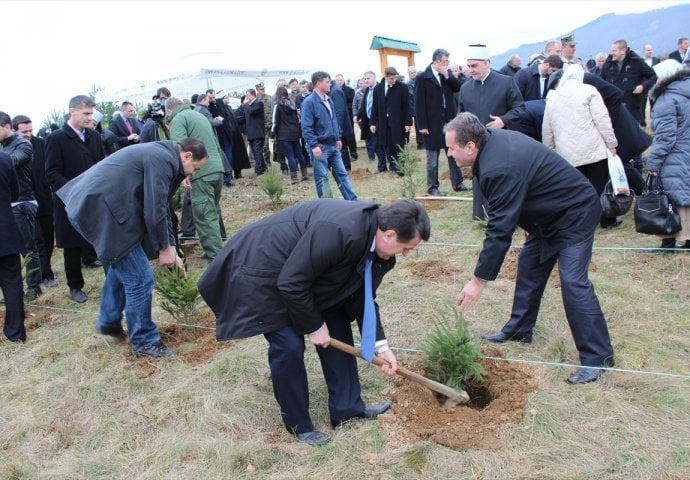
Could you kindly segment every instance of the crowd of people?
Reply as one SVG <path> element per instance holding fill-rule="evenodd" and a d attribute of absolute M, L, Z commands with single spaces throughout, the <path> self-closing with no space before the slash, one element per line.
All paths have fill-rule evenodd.
<path fill-rule="evenodd" d="M 331 438 L 315 430 L 309 415 L 308 388 L 303 360 L 305 335 L 317 348 L 328 386 L 331 421 L 335 428 L 351 418 L 374 418 L 391 406 L 362 403 L 354 358 L 328 348 L 331 337 L 353 344 L 351 321 L 357 321 L 363 337 L 368 323 L 372 331 L 372 352 L 387 361 L 382 370 L 392 376 L 397 368 L 374 302 L 375 291 L 399 254 L 404 255 L 429 238 L 431 225 L 423 206 L 410 200 L 383 206 L 358 200 L 348 174 L 358 157 L 356 131 L 377 174 L 402 175 L 397 155 L 412 138 L 426 154 L 427 194 L 444 197 L 437 170 L 442 149 L 448 161 L 451 190 L 473 192 L 473 218 L 487 220 L 486 237 L 473 276 L 457 296 L 458 309 L 466 313 L 479 298 L 487 282 L 495 280 L 518 225 L 529 235 L 520 253 L 512 315 L 501 331 L 480 335 L 489 342 L 531 342 L 542 296 L 551 270 L 558 262 L 565 312 L 583 367 L 567 379 L 572 385 L 595 381 L 615 360 L 604 315 L 587 274 L 596 226 L 616 228 L 622 220 L 603 216 L 599 200 L 608 179 L 608 154 L 621 157 L 631 189 L 641 194 L 645 174 L 663 177 L 664 186 L 682 219 L 683 230 L 662 240 L 662 249 L 690 248 L 690 75 L 687 37 L 662 62 L 646 44 L 640 57 L 622 40 L 613 41 L 609 52 L 584 62 L 577 57 L 574 35 L 548 42 L 524 69 L 515 54 L 500 71 L 493 69 L 486 44 L 469 45 L 465 68 L 449 62 L 450 52 L 436 48 L 423 72 L 410 65 L 407 80 L 393 67 L 386 67 L 380 80 L 368 70 L 352 89 L 341 76 L 317 70 L 309 80 L 280 80 L 272 98 L 262 83 L 246 90 L 238 109 L 231 109 L 227 93 L 211 89 L 187 99 L 175 97 L 167 87 L 160 88 L 140 120 L 131 101 L 124 101 L 105 129 L 93 98 L 80 94 L 71 99 L 65 123 L 45 136 L 34 135 L 31 117 L 0 112 L 0 279 L 5 305 L 4 335 L 13 342 L 26 342 L 24 299 L 33 300 L 58 283 L 50 264 L 54 246 L 63 249 L 65 279 L 72 301 L 86 303 L 82 267 L 103 267 L 105 274 L 96 332 L 130 341 L 133 355 L 160 358 L 176 354 L 162 342 L 151 316 L 153 276 L 149 260 L 157 259 L 160 266 L 182 268 L 179 245 L 198 238 L 209 265 L 198 286 L 218 318 L 218 340 L 265 335 L 275 392 L 286 429 L 311 446 L 327 444 Z M 308 180 L 311 167 L 317 198 L 331 197 L 329 171 L 344 200 L 316 200 L 291 207 L 228 236 L 220 209 L 221 192 L 253 166 L 252 178 L 263 176 L 273 161 L 293 184 Z M 179 223 L 172 202 L 183 186 Z M 644 130 L 649 102 L 653 137 Z M 463 166 L 472 171 L 472 187 L 464 184 Z M 24 294 L 20 256 L 27 258 Z M 646 166 L 641 155 L 651 145 Z"/>

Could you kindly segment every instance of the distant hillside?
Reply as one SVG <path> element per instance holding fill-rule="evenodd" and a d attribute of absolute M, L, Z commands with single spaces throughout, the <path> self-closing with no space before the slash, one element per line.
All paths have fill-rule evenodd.
<path fill-rule="evenodd" d="M 585 61 L 600 52 L 609 53 L 611 44 L 614 40 L 622 39 L 626 40 L 630 48 L 640 54 L 644 44 L 649 43 L 653 45 L 655 56 L 663 58 L 676 49 L 678 37 L 690 36 L 690 3 L 661 9 L 653 10 L 644 13 L 620 15 L 614 14 L 607 14 L 571 32 L 562 32 L 562 36 L 574 32 L 577 42 L 576 55 Z M 545 43 L 552 39 L 546 38 L 541 42 L 524 45 L 495 56 L 491 57 L 493 67 L 497 69 L 504 65 L 512 54 L 516 53 L 521 57 L 523 67 L 527 64 L 531 54 L 542 52 Z M 583 9 L 587 4 L 583 2 Z"/>

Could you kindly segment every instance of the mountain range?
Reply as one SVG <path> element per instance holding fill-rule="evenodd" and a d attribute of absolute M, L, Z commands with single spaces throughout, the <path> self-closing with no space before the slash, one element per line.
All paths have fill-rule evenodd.
<path fill-rule="evenodd" d="M 562 36 L 572 33 L 576 37 L 577 46 L 575 55 L 585 61 L 590 57 L 594 58 L 598 52 L 610 53 L 610 47 L 613 42 L 620 39 L 626 40 L 631 49 L 641 55 L 643 46 L 648 43 L 654 47 L 654 55 L 662 59 L 677 48 L 677 38 L 690 36 L 690 3 L 653 10 L 641 13 L 620 15 L 616 14 L 606 14 L 579 28 L 569 32 L 562 32 Z M 506 63 L 512 54 L 520 55 L 523 68 L 529 61 L 530 55 L 542 52 L 545 44 L 551 39 L 547 38 L 540 42 L 522 45 L 491 58 L 493 68 L 499 69 Z M 582 2 L 583 8 L 586 8 L 586 2 Z"/>

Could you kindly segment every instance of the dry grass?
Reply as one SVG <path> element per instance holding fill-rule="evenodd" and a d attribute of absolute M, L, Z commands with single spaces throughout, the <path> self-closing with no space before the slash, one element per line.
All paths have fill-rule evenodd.
<path fill-rule="evenodd" d="M 68 301 L 60 254 L 53 261 L 61 283 L 36 301 L 37 307 L 28 308 L 29 341 L 23 346 L 0 340 L 0 479 L 361 479 L 583 479 L 689 479 L 690 462 L 690 380 L 609 371 L 595 384 L 572 387 L 563 382 L 572 369 L 552 366 L 535 366 L 540 386 L 530 397 L 521 425 L 502 428 L 503 449 L 456 451 L 417 439 L 404 430 L 387 437 L 377 422 L 352 422 L 334 433 L 335 443 L 320 449 L 298 444 L 283 430 L 268 374 L 265 339 L 258 337 L 219 347 L 203 362 L 192 362 L 184 355 L 158 362 L 133 359 L 126 345 L 93 334 L 102 271 L 86 270 L 88 302 L 80 306 Z M 650 255 L 634 250 L 595 250 L 591 275 L 609 323 L 619 368 L 690 374 L 688 326 L 689 254 Z M 471 202 L 444 202 L 430 210 L 433 228 L 431 242 L 401 261 L 380 287 L 379 300 L 389 338 L 395 347 L 418 349 L 433 314 L 453 300 L 473 271 L 484 231 L 470 220 Z M 511 344 L 501 348 L 511 358 L 577 363 L 577 354 L 565 321 L 558 284 L 548 284 L 533 345 Z M 274 210 L 255 181 L 245 179 L 223 193 L 223 213 L 229 234 Z M 512 300 L 513 284 L 508 266 L 496 282 L 492 282 L 466 321 L 473 334 L 499 329 L 509 316 Z M 365 168 L 375 169 L 363 153 L 354 165 L 353 186 L 360 198 L 386 202 L 399 196 L 399 178 L 364 173 Z M 314 351 L 308 347 L 306 359 L 311 381 L 311 410 L 317 428 L 329 432 L 325 387 Z M 597 232 L 596 247 L 646 247 L 658 245 L 658 239 L 635 234 L 629 214 L 619 230 Z M 393 384 L 371 367 L 360 366 L 365 401 L 379 400 Z M 312 181 L 287 187 L 285 204 L 315 195 Z M 186 350 L 209 348 L 192 342 L 184 344 Z M 156 308 L 156 318 L 168 322 L 172 320 Z M 202 269 L 202 259 L 190 258 L 192 264 Z M 401 360 L 414 358 L 415 353 L 400 353 Z M 446 180 L 441 190 L 450 190 Z"/>

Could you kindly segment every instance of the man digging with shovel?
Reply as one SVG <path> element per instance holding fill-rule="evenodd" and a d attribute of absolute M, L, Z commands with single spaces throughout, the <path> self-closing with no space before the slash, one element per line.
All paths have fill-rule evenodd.
<path fill-rule="evenodd" d="M 353 345 L 351 322 L 356 319 L 362 331 L 362 356 L 372 362 L 374 355 L 385 361 L 380 370 L 391 377 L 397 373 L 397 360 L 388 345 L 374 300 L 376 289 L 386 273 L 394 267 L 396 254 L 405 255 L 430 236 L 430 219 L 420 203 L 409 200 L 400 200 L 388 205 L 330 199 L 322 199 L 300 203 L 245 227 L 231 238 L 199 280 L 199 291 L 217 318 L 216 338 L 220 341 L 263 334 L 269 344 L 268 357 L 274 393 L 286 429 L 301 441 L 310 445 L 325 445 L 332 439 L 315 429 L 309 414 L 309 391 L 304 358 L 304 334 L 316 346 L 329 394 L 328 407 L 333 428 L 352 418 L 372 419 L 391 408 L 389 402 L 367 406 L 362 400 L 355 356 L 328 346 L 332 338 Z"/>

